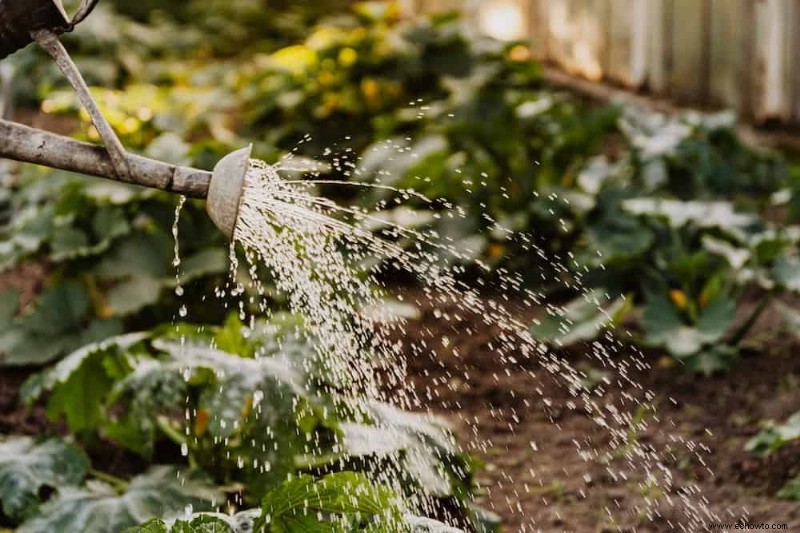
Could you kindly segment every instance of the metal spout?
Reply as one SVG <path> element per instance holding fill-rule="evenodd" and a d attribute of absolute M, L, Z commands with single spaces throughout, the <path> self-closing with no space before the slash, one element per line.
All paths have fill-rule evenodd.
<path fill-rule="evenodd" d="M 207 198 L 207 211 L 214 222 L 228 239 L 232 239 L 236 223 L 251 151 L 251 147 L 240 149 L 226 156 L 217 164 L 212 172 L 170 164 L 128 153 L 123 154 L 130 172 L 123 177 L 117 173 L 110 155 L 104 147 L 86 143 L 5 120 L 0 120 L 0 157 L 100 177 L 180 194 L 194 198 Z"/>

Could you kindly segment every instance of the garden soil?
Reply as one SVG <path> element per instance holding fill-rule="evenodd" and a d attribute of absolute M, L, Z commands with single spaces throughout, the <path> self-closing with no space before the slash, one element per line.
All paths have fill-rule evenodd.
<path fill-rule="evenodd" d="M 463 445 L 487 464 L 478 478 L 482 487 L 481 503 L 504 518 L 505 531 L 567 531 L 572 532 L 669 531 L 680 522 L 681 510 L 666 504 L 668 494 L 656 489 L 642 490 L 641 478 L 613 481 L 602 465 L 579 458 L 575 442 L 600 448 L 610 437 L 580 409 L 573 406 L 573 395 L 533 360 L 520 359 L 515 369 L 494 360 L 491 345 L 499 342 L 500 329 L 486 328 L 478 317 L 463 317 L 461 323 L 448 323 L 433 319 L 433 308 L 423 308 L 422 323 L 436 335 L 449 337 L 457 350 L 449 350 L 434 361 L 425 356 L 410 357 L 409 382 L 434 411 L 450 420 Z M 760 429 L 763 419 L 783 419 L 800 409 L 800 345 L 783 338 L 772 341 L 757 353 L 745 354 L 733 372 L 709 378 L 687 374 L 660 353 L 646 354 L 651 370 L 632 372 L 631 377 L 655 393 L 655 416 L 644 416 L 649 429 L 635 436 L 638 442 L 663 449 L 670 446 L 672 436 L 680 436 L 706 446 L 711 451 L 702 455 L 705 466 L 691 453 L 676 454 L 668 463 L 675 473 L 672 496 L 690 484 L 699 484 L 711 510 L 730 523 L 742 518 L 750 523 L 787 524 L 787 531 L 800 531 L 800 505 L 774 497 L 787 480 L 800 473 L 800 441 L 789 445 L 764 460 L 744 450 L 745 443 Z M 562 355 L 580 370 L 598 372 L 577 349 Z M 651 521 L 642 514 L 644 494 L 656 501 L 662 515 Z M 607 385 L 607 400 L 618 399 L 623 392 L 643 398 L 643 392 Z M 755 338 L 777 320 L 768 312 L 756 329 Z M 456 335 L 468 328 L 482 333 L 472 336 Z M 519 311 L 532 320 L 538 310 Z M 618 358 L 629 357 L 632 352 L 619 351 Z M 425 302 L 411 295 L 406 301 Z M 552 401 L 547 406 L 542 402 L 543 395 Z M 409 343 L 417 330 L 411 327 Z"/>

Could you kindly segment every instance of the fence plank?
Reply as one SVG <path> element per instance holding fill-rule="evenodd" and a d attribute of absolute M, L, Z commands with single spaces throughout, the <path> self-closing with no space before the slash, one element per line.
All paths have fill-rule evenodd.
<path fill-rule="evenodd" d="M 671 59 L 671 37 L 672 31 L 671 26 L 672 18 L 667 15 L 672 11 L 671 0 L 650 0 L 647 27 L 648 31 L 647 42 L 647 73 L 646 73 L 648 89 L 656 95 L 665 95 L 669 89 L 669 75 Z"/>
<path fill-rule="evenodd" d="M 548 58 L 547 37 L 547 24 L 546 11 L 547 0 L 530 0 L 529 13 L 530 40 L 533 57 L 538 60 L 545 60 Z"/>
<path fill-rule="evenodd" d="M 647 28 L 650 21 L 649 13 L 650 9 L 650 2 L 644 2 L 640 0 L 610 0 L 609 19 L 610 37 L 609 64 L 609 76 L 616 81 L 630 87 L 639 87 L 645 82 L 647 74 Z"/>
<path fill-rule="evenodd" d="M 679 102 L 702 104 L 705 100 L 707 88 L 707 76 L 706 37 L 705 12 L 707 0 L 673 0 L 671 13 L 672 21 L 672 51 L 670 75 L 670 95 Z"/>
<path fill-rule="evenodd" d="M 503 40 L 512 40 L 523 39 L 531 35 L 531 27 L 530 4 L 529 0 L 497 0 L 490 2 L 471 2 L 470 12 L 478 28 L 490 35 Z"/>
<path fill-rule="evenodd" d="M 762 0 L 756 4 L 756 67 L 753 71 L 752 85 L 755 92 L 754 117 L 760 121 L 775 119 L 789 119 L 792 114 L 791 82 L 792 78 L 789 68 L 791 35 L 789 2 L 785 0 Z"/>
<path fill-rule="evenodd" d="M 709 83 L 709 100 L 712 105 L 729 107 L 744 111 L 748 107 L 749 79 L 749 72 L 752 67 L 750 50 L 754 44 L 752 22 L 752 0 L 711 0 L 710 72 Z"/>

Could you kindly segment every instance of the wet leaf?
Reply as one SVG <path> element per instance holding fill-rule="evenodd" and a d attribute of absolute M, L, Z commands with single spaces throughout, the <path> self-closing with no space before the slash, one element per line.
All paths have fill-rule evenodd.
<path fill-rule="evenodd" d="M 623 298 L 619 298 L 609 301 L 608 297 L 599 291 L 594 291 L 577 298 L 562 308 L 554 309 L 531 326 L 531 332 L 538 340 L 559 346 L 567 346 L 583 341 L 594 339 L 606 328 L 613 325 L 618 320 L 617 313 L 624 308 L 625 302 Z"/>
<path fill-rule="evenodd" d="M 256 528 L 268 526 L 271 531 L 290 533 L 294 531 L 353 531 L 372 530 L 369 524 L 380 525 L 378 531 L 400 533 L 405 529 L 397 504 L 397 497 L 390 489 L 374 484 L 363 475 L 350 472 L 343 472 L 328 475 L 318 481 L 310 476 L 302 475 L 288 481 L 265 496 L 261 504 L 264 515 L 256 521 Z"/>
<path fill-rule="evenodd" d="M 773 420 L 766 423 L 764 429 L 757 434 L 746 444 L 745 449 L 761 456 L 766 456 L 776 451 L 789 442 L 800 439 L 800 412 L 797 412 L 792 415 L 782 424 L 776 424 Z"/>
<path fill-rule="evenodd" d="M 208 510 L 224 502 L 224 494 L 208 482 L 206 476 L 197 472 L 184 471 L 168 466 L 153 466 L 145 473 L 132 479 L 121 493 L 103 482 L 88 482 L 85 488 L 66 488 L 50 501 L 39 508 L 37 515 L 26 522 L 18 529 L 18 533 L 51 533 L 55 531 L 101 531 L 116 532 L 157 517 L 181 515 L 189 507 L 200 510 Z"/>
<path fill-rule="evenodd" d="M 58 439 L 52 439 L 39 443 L 28 437 L 13 437 L 7 440 L 0 440 L 0 504 L 3 514 L 15 520 L 19 520 L 32 514 L 40 502 L 39 492 L 45 487 L 56 490 L 81 483 L 89 467 L 88 459 L 81 451 Z"/>
<path fill-rule="evenodd" d="M 371 420 L 371 424 L 346 422 L 341 424 L 342 442 L 345 455 L 352 457 L 390 457 L 399 461 L 402 471 L 397 473 L 402 479 L 419 485 L 427 494 L 444 497 L 453 494 L 452 479 L 452 472 L 448 471 L 448 457 L 452 458 L 459 453 L 452 434 L 444 421 L 431 416 L 406 412 L 384 403 L 373 402 L 366 406 L 365 411 Z"/>
<path fill-rule="evenodd" d="M 794 256 L 783 256 L 776 260 L 772 269 L 772 277 L 779 287 L 796 292 L 800 292 L 800 257 Z"/>
<path fill-rule="evenodd" d="M 708 202 L 696 201 L 682 201 L 659 198 L 637 198 L 624 201 L 624 209 L 630 213 L 640 216 L 652 215 L 665 218 L 673 228 L 680 228 L 690 223 L 701 228 L 719 228 L 726 231 L 730 231 L 748 227 L 756 222 L 757 218 L 750 214 L 737 212 L 731 203 L 723 201 Z"/>

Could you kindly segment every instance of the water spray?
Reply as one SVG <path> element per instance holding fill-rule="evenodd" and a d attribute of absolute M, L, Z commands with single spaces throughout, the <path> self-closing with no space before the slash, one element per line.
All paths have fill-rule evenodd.
<path fill-rule="evenodd" d="M 73 18 L 69 18 L 59 0 L 0 0 L 0 60 L 36 41 L 53 58 L 76 92 L 82 105 L 88 113 L 103 142 L 102 146 L 82 142 L 66 137 L 6 120 L 0 120 L 0 157 L 172 192 L 194 198 L 207 199 L 206 209 L 210 217 L 228 239 L 232 239 L 238 215 L 252 148 L 246 147 L 228 154 L 219 161 L 212 172 L 170 164 L 129 153 L 125 149 L 93 99 L 85 81 L 58 36 L 70 31 L 90 14 L 99 0 L 84 0 Z"/>

